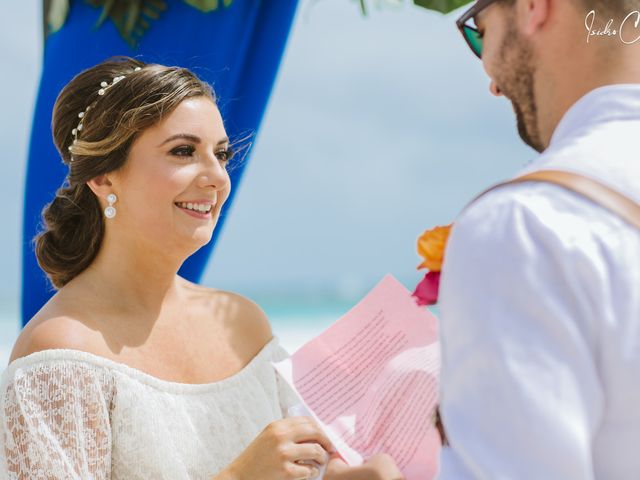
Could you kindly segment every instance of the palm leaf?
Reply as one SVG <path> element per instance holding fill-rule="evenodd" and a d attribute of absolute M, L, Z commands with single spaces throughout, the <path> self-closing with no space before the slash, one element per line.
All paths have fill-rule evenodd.
<path fill-rule="evenodd" d="M 102 11 L 100 16 L 97 22 L 96 23 L 96 27 L 100 27 L 108 17 L 108 16 L 111 12 L 115 3 L 115 0 L 106 0 L 104 3 Z"/>
<path fill-rule="evenodd" d="M 137 22 L 140 15 L 140 5 L 143 0 L 132 0 L 130 6 L 129 10 L 127 11 L 126 20 L 124 28 L 128 35 L 131 35 Z"/>
<path fill-rule="evenodd" d="M 222 0 L 222 2 L 219 0 L 182 0 L 187 4 L 205 13 L 219 9 L 220 3 L 222 3 L 224 7 L 230 6 L 233 0 Z"/>
<path fill-rule="evenodd" d="M 45 17 L 45 38 L 50 34 L 58 31 L 64 24 L 67 18 L 69 11 L 69 0 L 45 0 L 43 3 L 43 10 Z"/>
<path fill-rule="evenodd" d="M 109 18 L 113 21 L 121 36 L 134 49 L 139 40 L 150 26 L 150 20 L 156 20 L 167 7 L 166 0 L 84 0 L 89 4 L 102 10 L 94 28 L 98 28 Z M 64 24 L 68 15 L 70 0 L 43 0 L 43 10 L 45 19 L 45 37 L 51 33 L 58 31 Z M 443 13 L 448 13 L 474 1 L 472 0 L 413 0 L 414 5 Z M 187 4 L 205 13 L 219 9 L 221 5 L 228 8 L 234 0 L 182 0 Z M 354 0 L 357 1 L 363 14 L 367 14 L 366 0 Z"/>
<path fill-rule="evenodd" d="M 411 0 L 415 5 L 442 13 L 448 13 L 464 5 L 471 3 L 474 0 Z M 367 0 L 353 0 L 359 3 L 360 9 L 363 15 L 367 14 Z"/>
<path fill-rule="evenodd" d="M 359 1 L 361 11 L 363 15 L 365 15 L 367 14 L 366 3 L 365 5 L 365 0 L 356 0 Z"/>
<path fill-rule="evenodd" d="M 413 0 L 413 3 L 418 6 L 443 13 L 448 13 L 459 8 L 464 5 L 468 4 L 472 2 L 472 0 Z"/>
<path fill-rule="evenodd" d="M 102 12 L 94 28 L 98 28 L 109 18 L 113 21 L 121 36 L 132 48 L 136 47 L 140 39 L 146 31 L 151 25 L 150 20 L 155 20 L 159 18 L 161 13 L 168 8 L 165 0 L 84 0 L 90 5 L 97 8 L 102 8 Z"/>

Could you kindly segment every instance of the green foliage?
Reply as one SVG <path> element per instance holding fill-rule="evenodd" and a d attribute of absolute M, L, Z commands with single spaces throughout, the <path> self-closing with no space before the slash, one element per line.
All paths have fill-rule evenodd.
<path fill-rule="evenodd" d="M 102 11 L 94 29 L 99 28 L 108 19 L 112 20 L 123 39 L 133 48 L 135 47 L 142 36 L 150 26 L 150 22 L 159 18 L 162 12 L 168 8 L 165 0 L 84 0 L 90 5 L 97 8 L 102 8 Z"/>
<path fill-rule="evenodd" d="M 197 9 L 205 13 L 218 9 L 220 1 L 218 0 L 183 0 L 188 4 Z M 223 6 L 228 7 L 232 2 L 232 0 L 222 0 Z"/>
<path fill-rule="evenodd" d="M 157 20 L 167 8 L 167 2 L 163 0 L 84 0 L 90 5 L 96 8 L 103 8 L 94 28 L 99 28 L 109 19 L 113 22 L 123 39 L 134 49 L 143 35 L 150 26 L 153 20 Z M 71 0 L 45 0 L 44 5 L 46 28 L 46 35 L 56 32 L 65 24 L 68 14 Z M 205 13 L 209 13 L 222 7 L 229 7 L 234 0 L 182 0 L 187 4 Z"/>
<path fill-rule="evenodd" d="M 84 0 L 95 8 L 103 8 L 94 28 L 99 28 L 108 18 L 112 21 L 125 41 L 134 49 L 143 35 L 150 26 L 152 21 L 158 19 L 167 8 L 166 0 Z M 46 35 L 56 32 L 63 26 L 68 15 L 71 0 L 44 0 L 44 10 L 46 29 Z M 448 13 L 462 6 L 472 2 L 474 0 L 412 0 L 415 5 L 442 13 Z M 233 0 L 182 0 L 187 4 L 205 13 L 228 7 L 232 4 Z M 354 0 L 357 1 L 363 14 L 367 14 L 367 0 Z"/>
<path fill-rule="evenodd" d="M 437 11 L 443 13 L 448 13 L 463 6 L 472 2 L 472 0 L 413 0 L 414 4 L 421 7 Z"/>
<path fill-rule="evenodd" d="M 52 33 L 59 30 L 64 24 L 68 15 L 69 9 L 69 0 L 51 0 L 47 2 L 46 8 L 45 19 L 46 27 L 45 34 Z"/>
<path fill-rule="evenodd" d="M 471 3 L 474 0 L 411 0 L 417 6 L 418 6 L 445 14 L 457 9 L 464 5 Z M 360 9 L 363 15 L 367 15 L 367 0 L 354 0 L 358 2 Z M 383 3 L 385 0 L 371 0 L 378 4 Z M 386 0 L 390 3 L 397 3 L 402 0 Z"/>

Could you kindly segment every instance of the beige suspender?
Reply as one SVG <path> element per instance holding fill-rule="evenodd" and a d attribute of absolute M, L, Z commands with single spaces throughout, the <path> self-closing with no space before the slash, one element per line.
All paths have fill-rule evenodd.
<path fill-rule="evenodd" d="M 640 205 L 624 195 L 597 181 L 582 175 L 565 171 L 549 170 L 543 170 L 521 176 L 506 182 L 500 183 L 486 190 L 476 197 L 474 201 L 485 194 L 498 188 L 506 185 L 532 181 L 556 184 L 587 198 L 616 214 L 632 226 L 640 230 Z"/>
<path fill-rule="evenodd" d="M 532 181 L 556 184 L 589 199 L 616 214 L 631 225 L 640 229 L 640 205 L 618 192 L 599 182 L 584 176 L 566 171 L 544 170 L 520 176 L 511 180 L 497 184 L 478 195 L 468 206 L 475 202 L 480 197 L 489 192 L 506 185 Z M 436 411 L 436 426 L 440 434 L 442 445 L 449 446 L 440 417 L 439 407 Z"/>

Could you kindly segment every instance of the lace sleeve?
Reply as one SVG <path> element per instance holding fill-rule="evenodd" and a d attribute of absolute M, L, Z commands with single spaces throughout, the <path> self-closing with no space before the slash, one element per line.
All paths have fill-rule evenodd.
<path fill-rule="evenodd" d="M 111 433 L 109 412 L 113 397 L 114 383 L 113 377 L 108 370 L 69 360 L 55 360 L 26 365 L 10 365 L 3 375 L 0 384 L 0 479 L 22 480 L 47 479 L 108 479 L 111 475 Z"/>

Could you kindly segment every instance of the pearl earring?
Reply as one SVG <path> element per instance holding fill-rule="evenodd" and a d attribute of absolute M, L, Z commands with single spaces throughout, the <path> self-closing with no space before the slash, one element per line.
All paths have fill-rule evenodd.
<path fill-rule="evenodd" d="M 112 193 L 107 196 L 107 200 L 109 204 L 104 210 L 104 213 L 107 218 L 111 218 L 115 217 L 116 213 L 116 208 L 112 206 L 117 200 L 117 198 L 115 194 Z"/>

